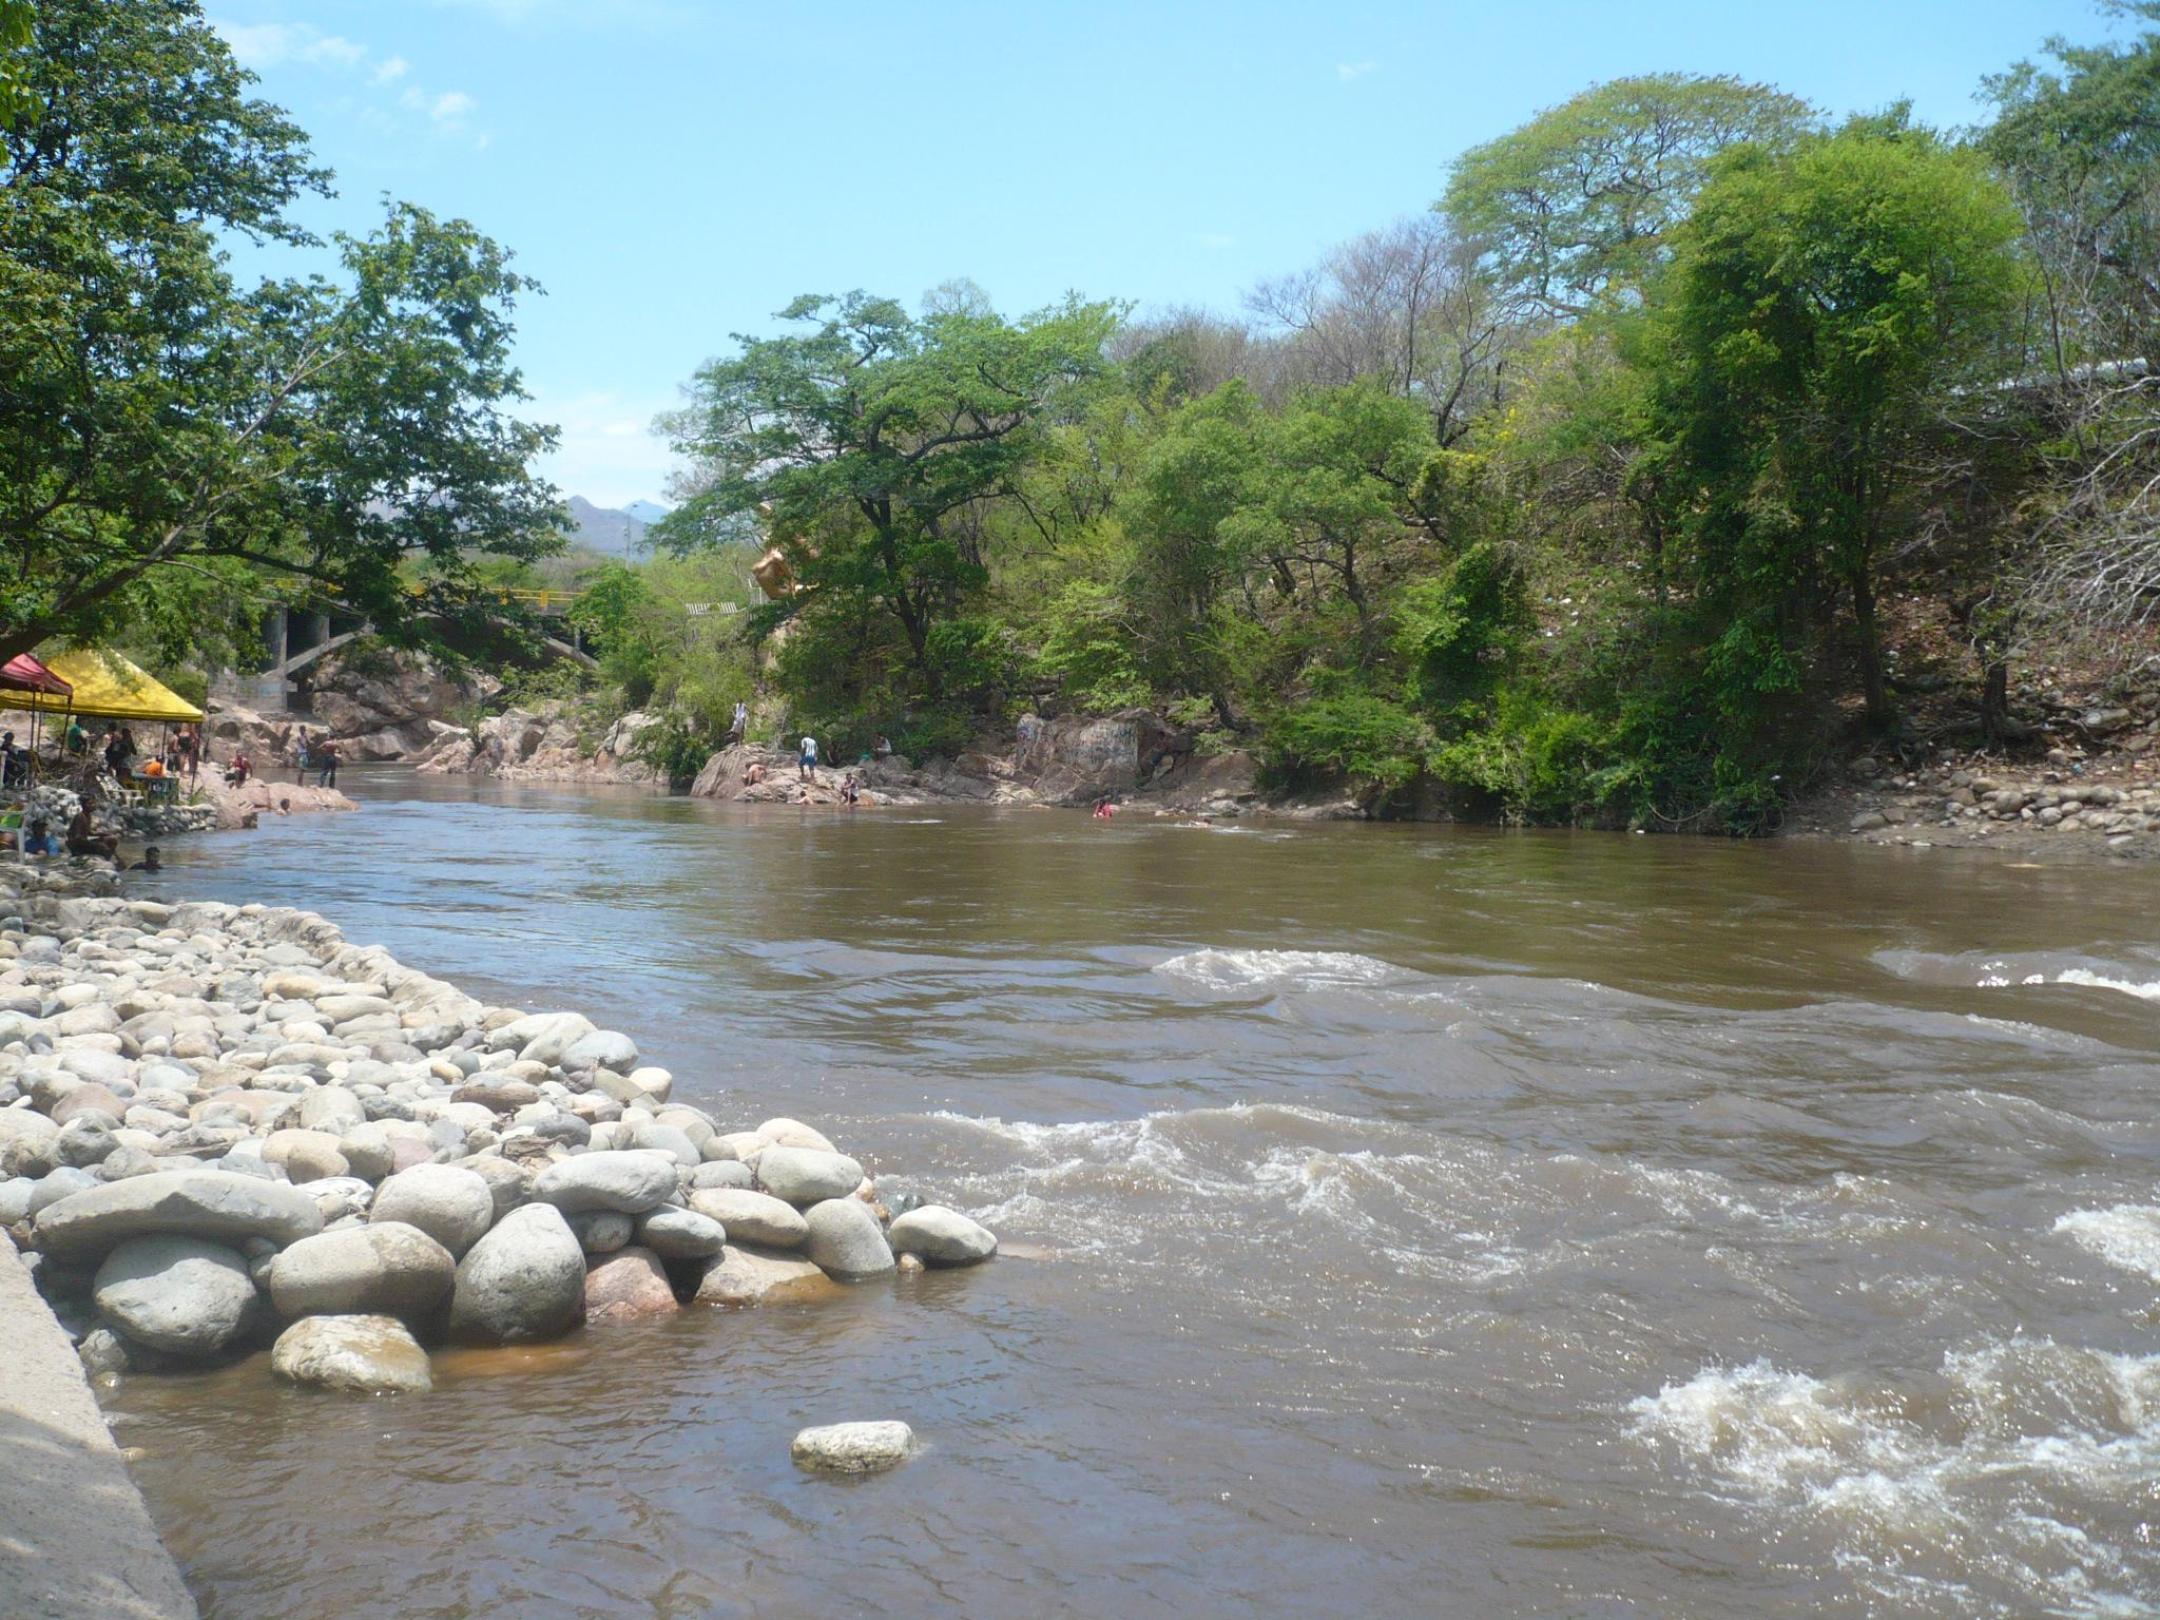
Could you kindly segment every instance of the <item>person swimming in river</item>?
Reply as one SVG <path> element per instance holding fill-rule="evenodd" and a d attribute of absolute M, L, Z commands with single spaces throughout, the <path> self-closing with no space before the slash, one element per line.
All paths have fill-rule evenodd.
<path fill-rule="evenodd" d="M 1105 796 L 1098 801 L 1093 810 L 1094 819 L 1108 820 L 1113 818 L 1116 813 L 1116 806 L 1109 797 Z"/>
<path fill-rule="evenodd" d="M 99 856 L 111 860 L 117 860 L 119 839 L 117 834 L 98 834 L 91 816 L 93 801 L 87 797 L 82 800 L 76 815 L 68 826 L 64 839 L 67 853 L 72 856 Z"/>
<path fill-rule="evenodd" d="M 281 816 L 290 814 L 290 798 L 281 797 L 277 802 L 276 813 Z"/>
<path fill-rule="evenodd" d="M 143 871 L 155 873 L 162 870 L 159 846 L 151 845 L 146 847 L 143 858 L 129 866 L 127 870 Z"/>

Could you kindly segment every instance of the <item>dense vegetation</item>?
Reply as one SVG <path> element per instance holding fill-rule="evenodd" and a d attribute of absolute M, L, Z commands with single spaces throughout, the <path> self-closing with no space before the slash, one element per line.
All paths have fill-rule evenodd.
<path fill-rule="evenodd" d="M 2147 622 L 2160 580 L 2160 409 L 2146 361 L 2160 349 L 2160 36 L 2112 47 L 2051 46 L 2052 66 L 2020 66 L 1990 83 L 1994 121 L 1964 134 L 1919 128 L 1901 108 L 1834 123 L 1782 92 L 1733 80 L 1659 76 L 1602 85 L 1459 160 L 1432 212 L 1345 246 L 1311 272 L 1256 289 L 1247 321 L 1190 312 L 1154 320 L 1078 303 L 1008 321 L 970 287 L 940 289 L 920 314 L 868 295 L 805 299 L 693 378 L 691 405 L 667 424 L 692 469 L 661 539 L 674 549 L 779 544 L 802 589 L 745 617 L 738 642 L 801 726 L 849 754 L 881 730 L 910 750 L 954 749 L 1017 713 L 1161 708 L 1212 748 L 1252 748 L 1282 785 L 1347 783 L 1384 809 L 1429 796 L 1507 817 L 1749 830 L 1768 825 L 1821 759 L 1847 743 L 1908 741 L 1895 636 L 1931 626 L 1958 649 L 1971 740 L 2015 738 L 2013 665 L 2034 640 Z"/>
<path fill-rule="evenodd" d="M 1383 812 L 1434 801 L 1510 818 L 1746 831 L 1763 827 L 1840 747 L 1915 745 L 1913 662 L 1949 653 L 1963 709 L 1928 725 L 2006 745 L 2026 734 L 2018 672 L 2033 654 L 2105 634 L 2144 651 L 2160 576 L 2160 4 L 2160 0 L 2115 6 L 2132 37 L 2090 48 L 2060 41 L 1984 86 L 1992 115 L 1971 131 L 1928 130 L 1898 108 L 1837 120 L 1768 85 L 1667 74 L 1602 84 L 1456 160 L 1441 198 L 1251 295 L 1242 317 L 1075 301 L 1012 318 L 963 281 L 923 297 L 807 296 L 700 370 L 665 429 L 686 465 L 656 559 L 586 568 L 576 620 L 602 661 L 603 702 L 665 710 L 652 746 L 680 771 L 723 735 L 736 700 L 755 699 L 759 729 L 814 730 L 842 758 L 883 734 L 918 756 L 1008 737 L 1015 715 L 1161 710 L 1207 750 L 1248 749 L 1281 786 L 1349 787 Z M 545 433 L 515 423 L 508 315 L 525 284 L 472 228 L 399 207 L 376 237 L 342 243 L 343 277 L 236 287 L 212 247 L 219 228 L 304 246 L 282 210 L 324 180 L 283 115 L 259 102 L 191 5 L 42 0 L 0 172 L 0 263 L 12 324 L 0 341 L 0 537 L 20 564 L 0 585 L 0 651 L 42 633 L 238 622 L 262 579 L 297 579 L 395 629 L 487 586 L 526 577 L 548 545 L 552 495 L 523 470 Z M 749 563 L 770 544 L 787 559 L 795 589 L 770 603 L 748 589 Z M 175 115 L 136 118 L 123 91 L 166 85 Z"/>

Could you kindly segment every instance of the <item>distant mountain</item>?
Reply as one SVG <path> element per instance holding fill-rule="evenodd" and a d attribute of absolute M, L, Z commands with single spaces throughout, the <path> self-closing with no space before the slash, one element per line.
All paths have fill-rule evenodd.
<path fill-rule="evenodd" d="M 571 496 L 567 503 L 571 521 L 567 532 L 573 547 L 617 557 L 637 556 L 644 552 L 646 532 L 652 522 L 666 514 L 666 509 L 648 501 L 638 501 L 623 509 L 601 508 L 579 496 Z"/>

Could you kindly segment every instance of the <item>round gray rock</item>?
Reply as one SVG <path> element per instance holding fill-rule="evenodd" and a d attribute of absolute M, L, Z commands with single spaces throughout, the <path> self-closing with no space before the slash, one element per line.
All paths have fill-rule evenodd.
<path fill-rule="evenodd" d="M 428 1163 L 401 1170 L 383 1181 L 367 1214 L 371 1222 L 398 1222 L 420 1229 L 456 1257 L 462 1256 L 493 1224 L 497 1214 L 495 1198 L 488 1181 L 479 1173 L 467 1167 Z"/>
<path fill-rule="evenodd" d="M 987 1229 L 969 1217 L 944 1206 L 922 1205 L 895 1218 L 888 1231 L 889 1246 L 897 1254 L 914 1254 L 933 1266 L 958 1266 L 978 1263 L 996 1254 L 997 1238 Z"/>
<path fill-rule="evenodd" d="M 62 1199 L 38 1212 L 34 1229 L 41 1248 L 56 1255 L 82 1255 L 110 1249 L 126 1239 L 151 1233 L 178 1234 L 229 1243 L 260 1235 L 282 1246 L 319 1232 L 324 1221 L 313 1199 L 296 1187 L 247 1176 L 200 1170 L 163 1172 L 96 1186 Z"/>
<path fill-rule="evenodd" d="M 675 1163 L 669 1155 L 638 1151 L 593 1151 L 557 1161 L 541 1173 L 533 1185 L 533 1197 L 569 1214 L 593 1210 L 611 1210 L 630 1215 L 642 1214 L 665 1203 L 676 1191 Z"/>
<path fill-rule="evenodd" d="M 848 1197 L 829 1199 L 812 1206 L 805 1214 L 808 1258 L 829 1275 L 844 1279 L 868 1278 L 893 1272 L 896 1261 L 878 1220 L 860 1200 Z"/>
<path fill-rule="evenodd" d="M 803 1215 L 790 1204 L 767 1194 L 732 1188 L 694 1189 L 689 1196 L 690 1209 L 723 1225 L 735 1241 L 783 1249 L 798 1249 L 807 1241 L 808 1227 Z"/>
<path fill-rule="evenodd" d="M 447 1248 L 416 1227 L 393 1221 L 349 1227 L 304 1239 L 280 1252 L 269 1267 L 269 1292 L 280 1315 L 391 1315 L 413 1320 L 429 1315 L 452 1289 L 457 1265 Z"/>
<path fill-rule="evenodd" d="M 568 1329 L 577 1319 L 583 1304 L 585 1256 L 560 1211 L 549 1204 L 529 1204 L 513 1211 L 477 1242 L 458 1265 L 451 1314 L 452 1333 L 469 1341 L 506 1343 L 548 1339 Z"/>
<path fill-rule="evenodd" d="M 92 1297 L 104 1318 L 131 1341 L 176 1355 L 194 1358 L 215 1355 L 238 1335 L 258 1294 L 241 1255 L 229 1247 L 190 1236 L 155 1233 L 130 1239 L 118 1244 L 97 1271 Z"/>
<path fill-rule="evenodd" d="M 860 1163 L 847 1155 L 811 1148 L 773 1146 L 765 1148 L 758 1156 L 754 1167 L 759 1184 L 773 1195 L 795 1205 L 806 1206 L 851 1195 L 865 1178 Z"/>
<path fill-rule="evenodd" d="M 633 1218 L 615 1210 L 590 1210 L 567 1216 L 567 1221 L 585 1254 L 592 1256 L 611 1254 L 626 1247 L 630 1242 L 634 1227 Z"/>
<path fill-rule="evenodd" d="M 293 1382 L 350 1393 L 421 1393 L 433 1389 L 427 1354 L 399 1320 L 385 1315 L 309 1316 L 285 1329 L 272 1348 L 272 1372 Z"/>
<path fill-rule="evenodd" d="M 728 1232 L 721 1222 L 695 1210 L 664 1207 L 639 1218 L 636 1240 L 662 1259 L 700 1259 L 718 1255 L 728 1242 Z"/>

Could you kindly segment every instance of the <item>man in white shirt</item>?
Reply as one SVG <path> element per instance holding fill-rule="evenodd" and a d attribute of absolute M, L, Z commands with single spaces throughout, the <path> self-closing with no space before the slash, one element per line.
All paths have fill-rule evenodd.
<path fill-rule="evenodd" d="M 814 737 L 806 735 L 801 739 L 799 759 L 800 779 L 814 784 L 818 750 L 818 746 Z"/>

